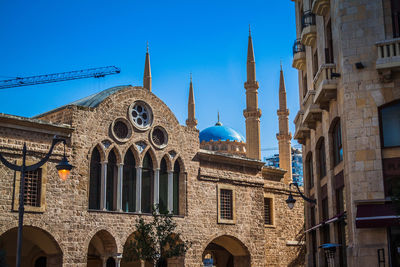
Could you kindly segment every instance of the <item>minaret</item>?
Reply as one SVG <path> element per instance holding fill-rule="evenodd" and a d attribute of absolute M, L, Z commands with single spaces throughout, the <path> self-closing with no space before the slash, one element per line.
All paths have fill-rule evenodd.
<path fill-rule="evenodd" d="M 192 74 L 190 74 L 190 82 L 189 91 L 188 110 L 188 118 L 186 121 L 186 125 L 191 128 L 196 128 L 197 122 L 197 121 L 195 118 L 195 105 L 193 88 L 192 79 Z"/>
<path fill-rule="evenodd" d="M 256 75 L 254 54 L 250 28 L 249 29 L 248 45 L 247 62 L 247 80 L 244 85 L 246 92 L 246 108 L 243 112 L 245 118 L 246 128 L 246 157 L 261 160 L 260 137 L 260 123 L 261 111 L 258 107 L 258 91 L 259 85 L 256 79 Z"/>
<path fill-rule="evenodd" d="M 145 61 L 144 75 L 143 78 L 143 88 L 147 89 L 150 91 L 151 91 L 152 83 L 150 61 L 149 50 L 148 41 L 147 44 L 147 49 Z"/>
<path fill-rule="evenodd" d="M 292 182 L 292 168 L 291 145 L 291 139 L 292 137 L 289 131 L 289 121 L 288 123 L 289 110 L 287 109 L 286 96 L 286 90 L 284 80 L 283 70 L 281 65 L 280 75 L 279 94 L 279 108 L 277 112 L 279 120 L 279 132 L 277 136 L 279 147 L 279 167 L 287 171 L 284 176 L 284 182 L 288 184 Z"/>

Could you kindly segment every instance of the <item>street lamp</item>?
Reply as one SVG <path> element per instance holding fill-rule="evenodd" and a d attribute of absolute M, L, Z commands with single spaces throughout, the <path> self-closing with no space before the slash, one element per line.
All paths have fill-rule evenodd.
<path fill-rule="evenodd" d="M 307 198 L 300 190 L 300 189 L 297 183 L 291 183 L 289 186 L 289 190 L 292 190 L 291 189 L 292 184 L 293 185 L 296 187 L 301 197 L 306 201 L 313 204 L 316 204 L 316 200 L 314 199 Z M 289 194 L 287 201 L 286 199 L 287 206 L 288 204 L 289 209 L 293 209 L 294 205 L 296 201 L 293 197 L 292 192 L 290 191 Z"/>
<path fill-rule="evenodd" d="M 20 166 L 14 164 L 6 160 L 0 152 L 0 161 L 7 167 L 12 170 L 21 172 L 21 175 L 19 191 L 19 210 L 18 208 L 19 216 L 18 228 L 17 247 L 17 253 L 16 266 L 21 267 L 22 238 L 23 217 L 24 213 L 24 198 L 25 176 L 25 172 L 33 171 L 38 169 L 48 161 L 51 155 L 56 144 L 63 141 L 64 147 L 64 154 L 63 158 L 60 163 L 56 166 L 60 178 L 64 181 L 69 177 L 70 171 L 74 166 L 70 165 L 66 157 L 65 150 L 66 140 L 55 136 L 53 139 L 51 146 L 48 152 L 45 157 L 35 164 L 26 167 L 26 155 L 27 151 L 26 147 L 26 143 L 24 143 L 22 153 L 22 165 Z"/>

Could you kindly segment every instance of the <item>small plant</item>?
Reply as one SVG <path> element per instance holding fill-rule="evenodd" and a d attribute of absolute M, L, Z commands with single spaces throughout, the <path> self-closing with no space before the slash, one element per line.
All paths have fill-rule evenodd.
<path fill-rule="evenodd" d="M 167 266 L 167 261 L 169 258 L 183 256 L 191 245 L 191 243 L 187 241 L 181 241 L 180 234 L 175 231 L 177 226 L 172 217 L 172 215 L 166 214 L 159 214 L 155 212 L 159 207 L 153 208 L 152 219 L 150 222 L 146 222 L 141 215 L 137 220 L 135 226 L 136 230 L 133 235 L 133 238 L 125 245 L 123 253 L 123 261 L 128 262 L 141 260 L 142 261 L 147 261 L 154 262 L 156 267 L 162 267 Z"/>

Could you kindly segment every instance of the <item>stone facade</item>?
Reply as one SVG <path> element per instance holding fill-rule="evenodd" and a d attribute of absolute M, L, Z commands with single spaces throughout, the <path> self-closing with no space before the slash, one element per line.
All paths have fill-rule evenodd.
<path fill-rule="evenodd" d="M 395 105 L 400 98 L 399 76 L 397 70 L 400 65 L 397 54 L 399 50 L 392 18 L 396 12 L 395 1 L 365 0 L 322 0 L 304 1 L 294 1 L 296 8 L 296 19 L 297 41 L 294 46 L 293 66 L 299 70 L 299 83 L 300 109 L 295 120 L 296 128 L 295 137 L 303 146 L 304 182 L 308 196 L 317 200 L 317 205 L 306 205 L 307 253 L 307 266 L 325 266 L 325 259 L 322 249 L 317 248 L 324 243 L 338 243 L 343 246 L 336 252 L 335 266 L 396 266 L 394 254 L 390 252 L 391 228 L 398 226 L 397 222 L 375 226 L 373 220 L 369 226 L 359 226 L 363 209 L 370 207 L 371 217 L 379 217 L 372 209 L 383 209 L 390 204 L 390 195 L 384 193 L 391 186 L 385 183 L 383 162 L 389 158 L 394 161 L 399 161 L 400 153 L 398 147 L 385 147 L 382 143 L 383 137 L 379 112 L 386 105 Z M 335 129 L 338 124 L 341 137 L 341 160 L 335 160 L 337 140 Z M 346 226 L 340 221 L 346 220 Z"/>
<path fill-rule="evenodd" d="M 135 212 L 125 212 L 122 203 L 122 181 L 124 174 L 124 160 L 128 152 L 134 155 L 136 172 L 142 176 L 146 155 L 151 155 L 154 182 L 153 190 L 154 204 L 159 201 L 157 193 L 161 188 L 160 164 L 165 159 L 168 174 L 174 172 L 175 162 L 179 164 L 178 182 L 179 202 L 174 219 L 178 225 L 177 229 L 183 240 L 191 241 L 192 245 L 184 258 L 171 259 L 167 266 L 201 266 L 204 255 L 211 252 L 217 261 L 217 266 L 302 266 L 302 253 L 303 205 L 299 204 L 290 212 L 285 202 L 289 193 L 289 186 L 283 182 L 284 170 L 265 166 L 260 160 L 237 155 L 227 154 L 200 149 L 198 130 L 193 126 L 189 127 L 180 125 L 171 110 L 151 91 L 150 70 L 146 76 L 147 88 L 124 86 L 108 89 L 91 98 L 82 100 L 30 119 L 2 114 L 0 118 L 0 149 L 9 161 L 18 161 L 23 143 L 28 147 L 28 160 L 35 163 L 46 154 L 55 134 L 67 139 L 66 155 L 74 168 L 69 179 L 62 181 L 58 178 L 55 166 L 62 156 L 62 146 L 58 145 L 46 166 L 45 193 L 44 201 L 40 202 L 41 212 L 25 212 L 23 255 L 24 266 L 33 266 L 35 261 L 46 258 L 48 266 L 137 266 L 141 264 L 121 262 L 124 244 L 133 236 L 135 223 L 140 214 L 147 220 L 151 216 L 142 212 L 137 200 Z M 14 264 L 18 214 L 13 209 L 16 174 L 0 164 L 0 250 L 6 251 L 10 265 Z M 94 153 L 98 150 L 100 157 L 102 186 L 101 185 L 100 208 L 90 208 L 91 180 L 95 172 L 91 164 Z M 109 159 L 111 154 L 115 155 L 118 173 L 113 193 L 116 203 L 115 207 L 107 207 L 103 200 L 107 198 L 107 168 L 114 167 Z M 231 188 L 233 204 L 233 220 L 223 220 L 221 213 L 222 205 L 219 197 L 221 188 Z M 138 127 L 142 122 L 132 120 L 133 113 L 132 104 L 139 101 L 150 110 L 149 127 Z M 269 198 L 268 223 L 265 218 L 265 198 Z M 157 127 L 163 130 L 163 137 L 154 134 Z M 118 121 L 126 125 L 114 128 Z M 147 54 L 146 65 L 151 66 Z M 144 120 L 149 118 L 141 115 Z"/>

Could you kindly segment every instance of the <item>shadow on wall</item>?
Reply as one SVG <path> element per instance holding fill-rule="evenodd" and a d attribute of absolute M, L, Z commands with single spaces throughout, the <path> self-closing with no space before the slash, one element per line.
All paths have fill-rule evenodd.
<path fill-rule="evenodd" d="M 303 226 L 299 232 L 297 234 L 295 238 L 295 240 L 302 244 L 304 245 L 302 245 L 297 247 L 296 250 L 296 254 L 297 254 L 296 258 L 291 261 L 288 265 L 288 267 L 292 267 L 303 266 L 305 265 L 306 247 L 305 242 L 306 236 L 304 232 L 305 226 L 304 224 Z"/>

